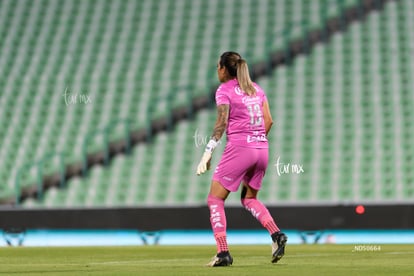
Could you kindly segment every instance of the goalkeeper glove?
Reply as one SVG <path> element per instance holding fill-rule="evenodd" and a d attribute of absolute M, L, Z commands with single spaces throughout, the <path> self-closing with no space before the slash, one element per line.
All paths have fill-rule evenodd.
<path fill-rule="evenodd" d="M 206 172 L 206 170 L 209 170 L 210 168 L 210 163 L 213 151 L 218 144 L 220 142 L 218 142 L 213 139 L 211 139 L 208 143 L 205 149 L 205 151 L 197 168 L 197 175 L 200 175 Z"/>

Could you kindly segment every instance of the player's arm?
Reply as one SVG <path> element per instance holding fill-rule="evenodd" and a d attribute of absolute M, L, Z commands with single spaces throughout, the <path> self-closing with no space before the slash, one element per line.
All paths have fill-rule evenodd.
<path fill-rule="evenodd" d="M 265 128 L 266 132 L 266 136 L 268 134 L 273 124 L 273 120 L 271 115 L 269 105 L 267 101 L 266 100 L 263 104 L 263 113 Z"/>
<path fill-rule="evenodd" d="M 215 140 L 215 141 L 219 141 L 221 138 L 223 134 L 226 129 L 228 123 L 229 109 L 229 105 L 227 104 L 217 105 L 217 117 L 214 129 L 211 138 Z"/>
<path fill-rule="evenodd" d="M 205 149 L 205 151 L 199 164 L 197 168 L 197 175 L 203 174 L 206 170 L 210 169 L 210 163 L 213 151 L 218 144 L 223 134 L 226 129 L 228 123 L 229 109 L 229 104 L 222 104 L 217 106 L 217 117 L 215 125 L 212 136 Z"/>

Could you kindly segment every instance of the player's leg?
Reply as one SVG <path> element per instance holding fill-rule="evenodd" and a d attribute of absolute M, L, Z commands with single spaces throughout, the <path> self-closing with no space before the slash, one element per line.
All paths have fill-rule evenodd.
<path fill-rule="evenodd" d="M 272 245 L 272 262 L 275 263 L 280 260 L 283 256 L 285 252 L 285 245 L 287 241 L 287 236 L 283 233 L 279 229 L 270 213 L 264 204 L 256 198 L 257 196 L 258 190 L 251 188 L 248 184 L 244 184 L 241 196 L 241 201 L 243 206 L 261 223 L 264 228 L 266 228 L 271 236 L 273 242 Z"/>
<path fill-rule="evenodd" d="M 281 231 L 276 224 L 270 213 L 266 207 L 261 201 L 257 199 L 257 195 L 258 191 L 248 186 L 245 182 L 244 184 L 241 196 L 241 202 L 244 207 L 261 223 L 263 227 L 267 229 L 270 234 L 271 234 Z"/>
<path fill-rule="evenodd" d="M 272 262 L 274 263 L 284 256 L 285 244 L 287 240 L 287 236 L 281 232 L 270 213 L 264 204 L 257 199 L 257 194 L 261 187 L 262 181 L 265 174 L 268 162 L 268 153 L 267 149 L 256 149 L 254 154 L 257 158 L 256 164 L 245 174 L 241 196 L 241 204 L 261 223 L 263 227 L 267 229 L 271 236 L 273 241 L 272 248 Z"/>
<path fill-rule="evenodd" d="M 217 253 L 224 252 L 228 252 L 228 246 L 226 236 L 226 232 L 227 224 L 224 206 L 224 202 L 230 192 L 224 188 L 218 181 L 213 180 L 211 184 L 210 191 L 207 202 L 210 212 L 210 221 L 211 225 L 217 245 Z"/>
<path fill-rule="evenodd" d="M 215 170 L 207 202 L 210 210 L 210 220 L 217 246 L 217 254 L 212 261 L 207 265 L 212 266 L 232 265 L 233 260 L 228 249 L 226 229 L 226 219 L 224 207 L 224 202 L 230 192 L 234 192 L 237 191 L 248 167 L 252 165 L 249 162 L 249 158 L 245 158 L 244 153 L 244 148 L 237 147 L 230 144 L 227 144 L 221 160 Z"/>
<path fill-rule="evenodd" d="M 230 192 L 221 185 L 220 182 L 213 180 L 211 184 L 210 192 L 208 196 L 207 202 L 210 212 L 210 221 L 216 243 L 217 249 L 217 253 L 208 265 L 209 266 L 228 266 L 232 264 L 233 260 L 229 252 L 227 241 L 227 236 L 226 231 L 227 225 L 225 211 L 224 206 L 224 202 Z"/>

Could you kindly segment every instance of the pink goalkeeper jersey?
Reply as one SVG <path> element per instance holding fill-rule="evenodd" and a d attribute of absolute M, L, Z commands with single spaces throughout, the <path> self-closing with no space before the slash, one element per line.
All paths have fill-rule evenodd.
<path fill-rule="evenodd" d="M 268 143 L 265 129 L 263 113 L 263 105 L 267 100 L 266 96 L 262 88 L 255 83 L 252 83 L 256 89 L 256 96 L 249 96 L 240 89 L 237 79 L 232 79 L 220 85 L 215 93 L 216 105 L 228 104 L 230 106 L 228 124 L 226 132 L 228 142 L 234 145 L 255 148 L 268 148 Z"/>

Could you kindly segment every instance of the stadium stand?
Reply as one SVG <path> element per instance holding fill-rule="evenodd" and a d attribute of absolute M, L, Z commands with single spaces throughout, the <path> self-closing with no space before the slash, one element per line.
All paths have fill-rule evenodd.
<path fill-rule="evenodd" d="M 1 124 L 2 146 L 0 150 L 1 159 L 6 163 L 1 173 L 1 197 L 7 197 L 15 193 L 16 178 L 23 188 L 37 182 L 40 187 L 41 177 L 36 167 L 29 166 L 46 156 L 57 155 L 44 161 L 42 175 L 62 169 L 62 163 L 67 164 L 81 160 L 85 154 L 85 140 L 91 136 L 86 151 L 92 152 L 104 149 L 105 140 L 124 135 L 124 129 L 115 134 L 111 128 L 111 137 L 107 137 L 106 127 L 113 119 L 132 118 L 132 130 L 141 127 L 153 119 L 167 114 L 173 105 L 185 104 L 188 99 L 188 90 L 171 98 L 171 90 L 192 81 L 196 88 L 191 90 L 192 94 L 202 93 L 215 76 L 212 61 L 222 49 L 237 47 L 243 52 L 254 48 L 256 53 L 248 53 L 251 60 L 262 59 L 266 45 L 263 39 L 273 32 L 273 25 L 282 28 L 305 14 L 307 1 L 264 1 L 262 5 L 256 5 L 254 1 L 233 2 L 199 1 L 64 1 L 59 4 L 53 1 L 42 0 L 30 1 L 1 1 L 2 23 L 0 29 L 5 38 L 0 45 L 2 78 L 0 82 L 3 93 L 1 100 L 2 109 Z M 239 35 L 237 39 L 229 34 L 235 26 L 245 25 L 250 36 Z M 103 130 L 104 138 L 93 139 L 94 128 Z M 321 1 L 317 1 L 311 6 L 318 10 Z M 310 21 L 320 24 L 321 16 Z M 224 16 L 223 10 L 235 16 Z"/>
<path fill-rule="evenodd" d="M 44 174 L 62 170 L 63 165 L 82 160 L 85 152 L 85 138 L 95 129 L 103 129 L 103 140 L 92 137 L 86 151 L 92 153 L 104 149 L 106 140 L 114 140 L 125 136 L 125 127 L 106 129 L 113 120 L 128 118 L 131 122 L 131 130 L 141 128 L 156 118 L 167 116 L 174 106 L 188 105 L 189 96 L 208 94 L 206 87 L 216 84 L 214 62 L 222 50 L 237 48 L 254 63 L 267 58 L 262 54 L 278 49 L 279 45 L 269 44 L 273 36 L 280 37 L 279 31 L 299 25 L 297 37 L 295 28 L 288 39 L 300 38 L 305 30 L 322 28 L 328 18 L 339 16 L 340 7 L 352 7 L 358 1 L 265 1 L 267 5 L 258 5 L 252 0 L 235 5 L 234 1 L 183 1 L 64 1 L 61 7 L 52 1 L 2 1 L 2 10 L 5 15 L 0 33 L 7 33 L 1 47 L 1 81 L 3 93 L 1 98 L 2 142 L 0 157 L 7 165 L 2 173 L 2 195 L 15 195 L 14 185 L 19 169 L 29 160 L 38 160 L 49 155 L 42 167 Z M 408 145 L 413 133 L 412 112 L 412 50 L 413 40 L 409 33 L 413 9 L 410 1 L 392 1 L 385 4 L 384 10 L 370 14 L 364 22 L 352 23 L 346 31 L 335 34 L 327 44 L 317 44 L 310 54 L 297 56 L 291 65 L 278 67 L 270 76 L 258 79 L 268 93 L 273 107 L 276 124 L 271 137 L 271 164 L 280 161 L 300 164 L 306 170 L 301 174 L 278 175 L 276 167 L 270 166 L 264 185 L 263 199 L 270 204 L 331 203 L 359 201 L 370 202 L 385 202 L 408 201 L 413 198 L 412 147 Z M 87 177 L 76 177 L 67 182 L 64 189 L 50 188 L 41 201 L 30 199 L 23 204 L 27 207 L 192 205 L 204 203 L 210 175 L 199 177 L 194 176 L 194 166 L 198 161 L 203 142 L 214 122 L 215 111 L 204 111 L 196 113 L 194 120 L 179 122 L 172 131 L 156 135 L 151 143 L 135 145 L 130 155 L 115 156 L 107 167 L 97 166 L 91 168 Z M 37 167 L 22 169 L 22 186 L 40 182 Z M 238 197 L 232 197 L 228 203 L 238 205 Z M 190 83 L 195 89 L 178 89 Z M 248 36 L 236 32 L 243 29 Z"/>
<path fill-rule="evenodd" d="M 248 56 L 253 60 L 262 59 L 267 46 L 264 39 L 274 32 L 273 26 L 283 27 L 304 15 L 309 1 L 262 1 L 264 5 L 256 5 L 255 1 L 212 1 L 63 1 L 59 3 L 50 0 L 18 1 L 1 1 L 1 22 L 0 31 L 3 35 L 0 46 L 1 92 L 1 138 L 0 158 L 5 164 L 1 166 L 1 197 L 7 197 L 15 193 L 15 178 L 21 179 L 22 187 L 40 181 L 37 169 L 29 168 L 28 164 L 41 160 L 46 156 L 56 153 L 56 157 L 45 163 L 43 174 L 61 169 L 61 162 L 68 164 L 81 160 L 85 153 L 84 141 L 95 129 L 104 129 L 114 119 L 132 118 L 131 130 L 142 127 L 155 118 L 168 115 L 173 105 L 186 104 L 189 98 L 186 90 L 171 98 L 171 90 L 184 85 L 193 84 L 195 89 L 190 90 L 192 96 L 205 92 L 214 77 L 214 61 L 221 50 L 237 47 L 242 53 L 254 49 Z M 104 141 L 98 139 L 90 142 L 87 151 L 92 152 L 104 149 Z M 242 25 L 250 36 L 232 34 Z M 317 0 L 312 6 L 317 10 L 322 2 Z M 320 16 L 311 21 L 320 24 Z M 122 128 L 119 135 L 110 133 L 115 136 L 123 135 Z"/>
<path fill-rule="evenodd" d="M 355 202 L 386 203 L 407 202 L 413 199 L 412 182 L 412 172 L 405 169 L 403 163 L 407 162 L 412 164 L 413 151 L 411 146 L 406 143 L 406 137 L 412 137 L 412 124 L 407 122 L 411 115 L 408 106 L 413 107 L 413 83 L 412 78 L 413 54 L 413 36 L 408 29 L 413 26 L 409 19 L 414 11 L 411 1 L 395 1 L 386 3 L 383 11 L 371 13 L 364 22 L 356 22 L 350 25 L 346 32 L 334 34 L 329 44 L 318 45 L 309 56 L 296 57 L 293 67 L 278 68 L 273 77 L 265 80 L 264 85 L 274 106 L 275 118 L 281 118 L 273 133 L 273 155 L 279 155 L 288 160 L 302 163 L 306 172 L 299 177 L 278 177 L 273 173 L 268 174 L 267 185 L 273 187 L 274 191 L 265 194 L 273 195 L 286 192 L 290 201 L 319 203 L 340 202 L 344 203 Z M 275 94 L 269 93 L 274 90 Z"/>

